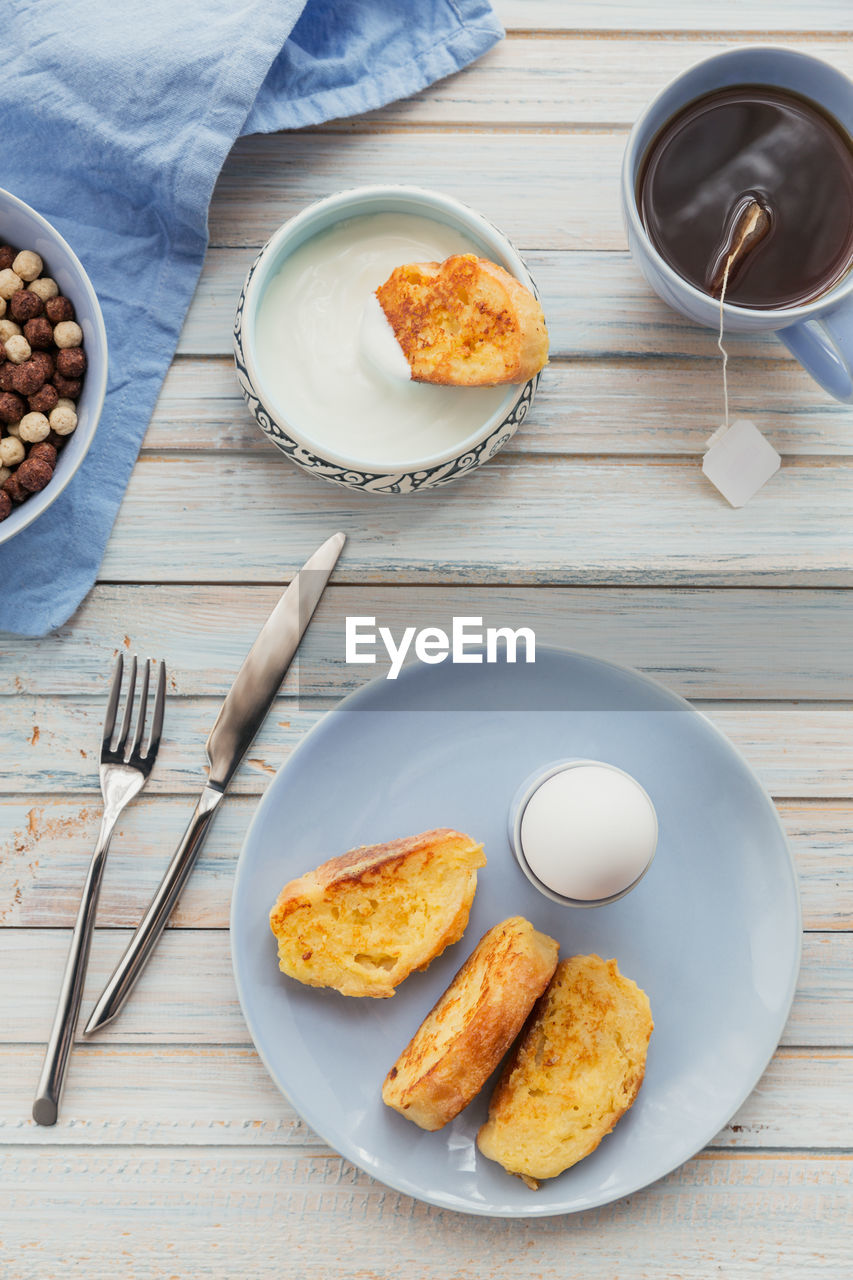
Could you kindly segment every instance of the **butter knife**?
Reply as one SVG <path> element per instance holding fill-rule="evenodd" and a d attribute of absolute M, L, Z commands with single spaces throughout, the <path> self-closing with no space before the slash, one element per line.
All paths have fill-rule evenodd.
<path fill-rule="evenodd" d="M 98 1001 L 83 1033 L 90 1036 L 114 1019 L 124 1005 L 150 957 L 194 865 L 214 815 L 244 755 L 265 718 L 282 683 L 345 543 L 345 535 L 337 532 L 314 553 L 290 583 L 256 639 L 224 701 L 205 746 L 210 766 L 208 778 L 186 831 L 146 913 Z"/>

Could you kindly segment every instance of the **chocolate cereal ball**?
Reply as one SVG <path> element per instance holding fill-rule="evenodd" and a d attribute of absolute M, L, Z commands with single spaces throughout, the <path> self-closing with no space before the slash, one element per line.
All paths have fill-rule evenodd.
<path fill-rule="evenodd" d="M 44 488 L 53 476 L 53 468 L 46 459 L 37 457 L 29 457 L 18 466 L 16 476 L 22 487 L 31 492 L 37 492 Z"/>
<path fill-rule="evenodd" d="M 35 394 L 42 386 L 46 380 L 43 369 L 39 362 L 30 359 L 15 367 L 11 379 L 13 391 L 25 396 Z"/>
<path fill-rule="evenodd" d="M 6 490 L 0 489 L 0 521 L 5 520 L 9 515 L 12 509 L 12 502 Z"/>
<path fill-rule="evenodd" d="M 8 303 L 9 313 L 14 320 L 21 324 L 43 314 L 44 304 L 38 296 L 27 289 L 22 289 L 13 294 Z"/>
<path fill-rule="evenodd" d="M 56 325 L 62 322 L 74 320 L 74 309 L 70 300 L 62 294 L 48 299 L 45 303 L 45 313 L 52 324 Z"/>
<path fill-rule="evenodd" d="M 8 425 L 20 421 L 26 411 L 26 406 L 24 401 L 20 396 L 10 392 L 5 392 L 0 395 L 0 421 Z"/>
<path fill-rule="evenodd" d="M 57 449 L 46 440 L 35 444 L 30 448 L 28 458 L 44 458 L 52 468 L 55 467 L 57 456 Z"/>
<path fill-rule="evenodd" d="M 57 372 L 53 376 L 51 380 L 60 397 L 72 400 L 76 400 L 79 397 L 81 389 L 81 381 L 78 379 L 67 379 Z"/>
<path fill-rule="evenodd" d="M 59 398 L 57 390 L 51 383 L 45 382 L 43 386 L 35 393 L 28 397 L 28 406 L 31 411 L 49 414 L 55 408 Z"/>
<path fill-rule="evenodd" d="M 0 248 L 0 270 L 4 270 L 11 267 L 16 255 L 16 251 L 11 245 L 2 245 Z"/>
<path fill-rule="evenodd" d="M 22 487 L 17 477 L 17 471 L 14 471 L 4 483 L 2 487 L 3 489 L 13 502 L 18 503 L 22 502 L 28 497 L 28 491 Z"/>
<path fill-rule="evenodd" d="M 48 350 L 53 344 L 53 328 L 47 318 L 39 314 L 36 318 L 29 319 L 24 325 L 23 335 L 29 343 L 32 350 Z"/>
<path fill-rule="evenodd" d="M 59 350 L 56 359 L 56 369 L 63 377 L 71 379 L 81 379 L 86 367 L 86 357 L 83 348 L 78 346 Z"/>
<path fill-rule="evenodd" d="M 0 393 L 13 390 L 12 377 L 16 366 L 7 361 L 0 368 Z"/>
<path fill-rule="evenodd" d="M 53 357 L 49 352 L 41 350 L 32 351 L 30 362 L 37 366 L 43 375 L 44 379 L 48 379 L 52 377 L 54 373 L 54 361 Z"/>

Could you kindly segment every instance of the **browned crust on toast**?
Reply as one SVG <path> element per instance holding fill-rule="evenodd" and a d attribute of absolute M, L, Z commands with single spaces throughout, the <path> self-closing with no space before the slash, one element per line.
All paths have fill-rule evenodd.
<path fill-rule="evenodd" d="M 534 1003 L 547 985 L 557 964 L 558 944 L 521 917 L 512 917 L 488 930 L 388 1073 L 382 1089 L 383 1101 L 422 1128 L 434 1131 L 449 1122 L 476 1096 L 519 1032 Z"/>

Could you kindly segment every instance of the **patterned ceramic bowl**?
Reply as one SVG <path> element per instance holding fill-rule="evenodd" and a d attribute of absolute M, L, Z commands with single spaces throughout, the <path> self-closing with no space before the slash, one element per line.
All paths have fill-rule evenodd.
<path fill-rule="evenodd" d="M 492 458 L 512 436 L 530 409 L 539 380 L 538 375 L 523 385 L 511 385 L 497 409 L 476 430 L 450 450 L 427 457 L 414 457 L 391 469 L 371 467 L 362 458 L 341 456 L 325 449 L 289 418 L 286 406 L 275 402 L 261 383 L 255 358 L 257 313 L 267 287 L 287 257 L 310 238 L 346 218 L 373 213 L 405 213 L 428 217 L 458 230 L 476 245 L 481 254 L 499 264 L 536 293 L 535 285 L 523 261 L 508 239 L 481 215 L 451 197 L 413 186 L 363 187 L 338 193 L 310 206 L 279 228 L 261 251 L 248 273 L 238 304 L 234 329 L 234 350 L 238 376 L 243 394 L 261 430 L 285 455 L 308 472 L 345 487 L 371 493 L 400 494 L 447 484 Z"/>

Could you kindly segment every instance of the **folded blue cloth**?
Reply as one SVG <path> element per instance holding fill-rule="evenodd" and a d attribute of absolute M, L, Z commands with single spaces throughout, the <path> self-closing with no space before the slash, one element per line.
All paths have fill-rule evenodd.
<path fill-rule="evenodd" d="M 102 306 L 110 350 L 110 372 L 105 409 L 93 444 L 74 480 L 45 514 L 0 548 L 0 629 L 28 635 L 44 634 L 66 620 L 95 581 L 99 564 L 199 275 L 207 243 L 207 211 L 216 177 L 238 134 L 299 127 L 372 109 L 456 71 L 491 47 L 503 34 L 487 0 L 209 0 L 93 0 L 81 6 L 61 0 L 17 0 L 4 13 L 0 119 L 2 123 L 2 184 L 47 217 L 71 244 L 91 278 Z"/>

